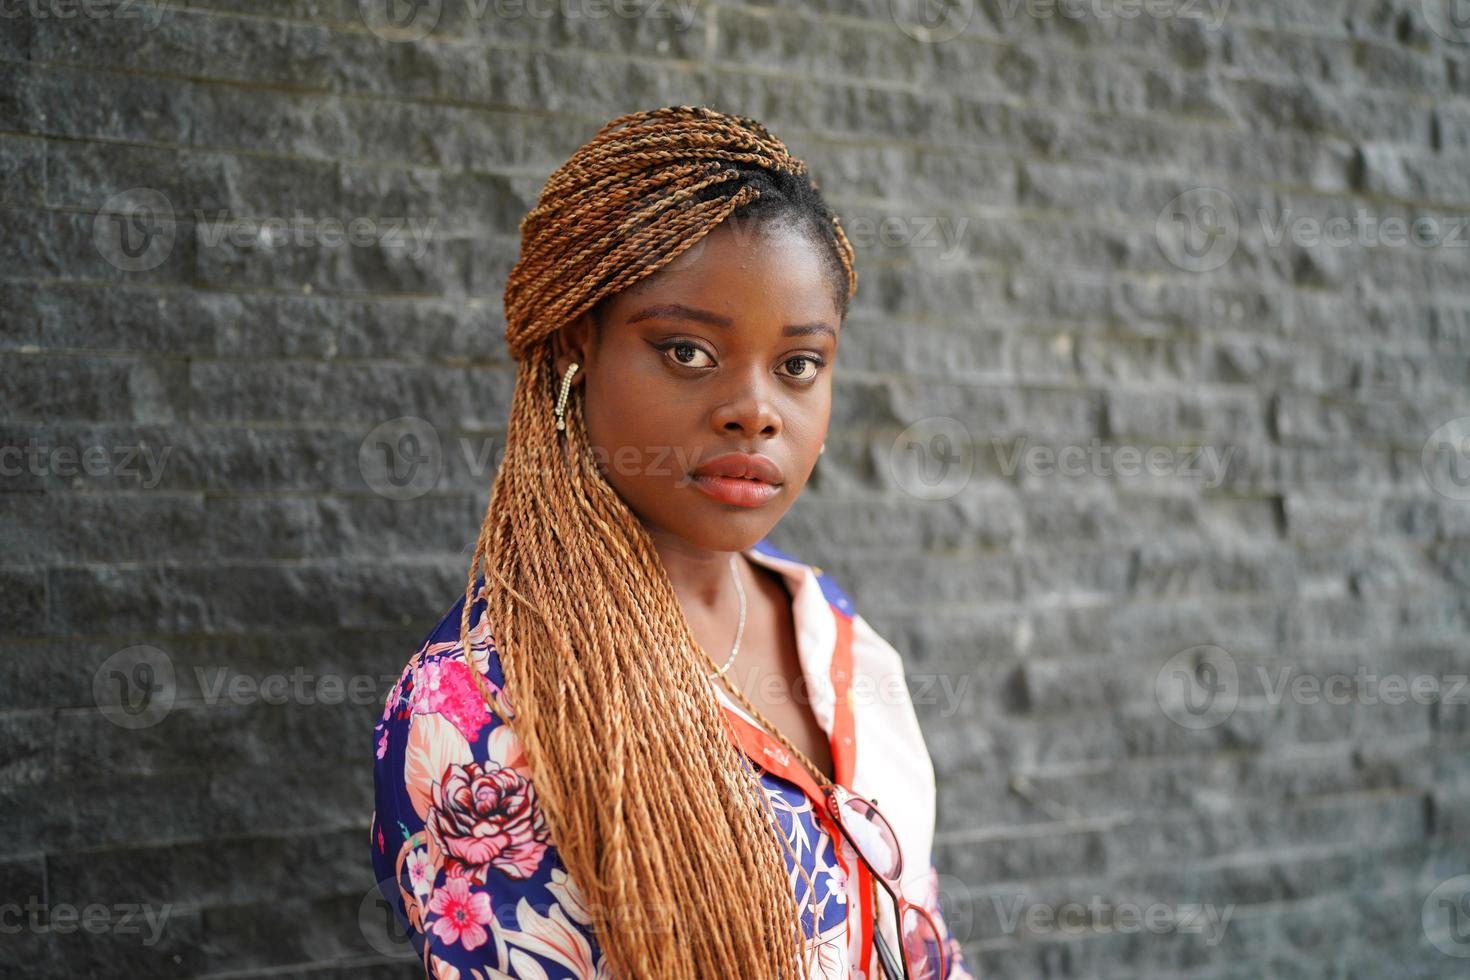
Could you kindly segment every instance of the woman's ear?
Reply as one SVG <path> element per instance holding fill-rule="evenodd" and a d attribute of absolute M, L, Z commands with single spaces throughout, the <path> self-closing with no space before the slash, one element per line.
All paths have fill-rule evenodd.
<path fill-rule="evenodd" d="M 591 312 L 585 312 L 552 335 L 552 340 L 557 376 L 564 376 L 571 363 L 576 362 L 580 368 L 571 381 L 574 386 L 582 381 L 592 352 L 594 348 L 598 324 Z"/>

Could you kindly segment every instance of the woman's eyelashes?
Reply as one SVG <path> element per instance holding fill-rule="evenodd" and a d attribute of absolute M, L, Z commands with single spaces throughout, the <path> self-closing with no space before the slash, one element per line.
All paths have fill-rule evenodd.
<path fill-rule="evenodd" d="M 793 356 L 782 363 L 788 365 L 794 362 L 808 362 L 811 366 L 810 373 L 805 373 L 795 379 L 802 381 L 814 380 L 825 364 L 823 360 L 814 356 L 805 354 Z"/>
<path fill-rule="evenodd" d="M 665 353 L 665 357 L 679 366 L 700 369 L 713 366 L 713 358 L 706 351 L 694 344 L 684 341 L 670 341 L 656 346 Z M 708 363 L 698 363 L 697 359 L 702 355 Z"/>
<path fill-rule="evenodd" d="M 677 340 L 655 345 L 669 362 L 679 367 L 702 371 L 716 366 L 711 355 L 701 347 L 688 341 Z M 793 380 L 803 382 L 814 381 L 826 363 L 825 359 L 815 354 L 803 353 L 785 358 L 781 363 L 784 368 L 796 364 L 803 365 L 786 375 Z"/>

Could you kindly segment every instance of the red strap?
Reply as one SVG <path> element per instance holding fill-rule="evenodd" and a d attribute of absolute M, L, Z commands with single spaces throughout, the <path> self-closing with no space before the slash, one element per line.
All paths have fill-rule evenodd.
<path fill-rule="evenodd" d="M 852 642 L 852 619 L 834 607 L 837 635 L 830 672 L 835 698 L 831 743 L 835 781 L 844 786 L 851 786 L 856 750 L 852 690 L 853 657 Z"/>
<path fill-rule="evenodd" d="M 836 624 L 836 645 L 832 652 L 832 691 L 836 693 L 836 703 L 832 711 L 832 774 L 842 786 L 853 786 L 853 769 L 857 762 L 857 727 L 853 717 L 853 618 L 833 605 L 832 611 Z M 863 977 L 876 977 L 873 947 L 873 904 L 876 900 L 874 876 L 861 861 L 854 861 L 855 867 L 847 868 L 849 874 L 856 872 L 860 930 L 857 947 L 863 952 Z"/>
<path fill-rule="evenodd" d="M 856 755 L 856 734 L 852 693 L 853 675 L 852 618 L 833 605 L 837 637 L 831 669 L 832 686 L 836 695 L 832 731 L 832 747 L 835 781 L 846 787 L 851 787 Z M 860 965 L 863 976 L 875 976 L 873 931 L 875 927 L 876 880 L 862 860 L 856 860 L 853 867 L 846 869 L 849 874 L 856 872 L 858 876 L 860 901 L 860 947 L 863 951 Z"/>
<path fill-rule="evenodd" d="M 762 729 L 752 724 L 727 705 L 722 705 L 726 722 L 733 729 L 732 734 L 736 743 L 757 766 L 798 785 L 813 802 L 815 807 L 825 815 L 825 799 L 818 785 L 803 765 L 791 756 L 784 746 Z"/>
<path fill-rule="evenodd" d="M 856 757 L 856 734 L 852 697 L 853 663 L 851 616 L 829 603 L 834 615 L 837 633 L 830 671 L 835 698 L 830 744 L 835 782 L 850 788 Z M 731 706 L 722 702 L 723 714 L 733 741 L 758 768 L 768 771 L 799 786 L 812 802 L 821 824 L 840 843 L 840 833 L 827 813 L 825 796 L 808 770 L 776 739 L 761 728 L 748 721 Z M 864 863 L 858 859 L 851 868 L 842 858 L 842 849 L 839 845 L 834 852 L 848 875 L 858 874 L 862 957 L 861 968 L 865 976 L 874 976 L 874 910 L 876 882 Z"/>

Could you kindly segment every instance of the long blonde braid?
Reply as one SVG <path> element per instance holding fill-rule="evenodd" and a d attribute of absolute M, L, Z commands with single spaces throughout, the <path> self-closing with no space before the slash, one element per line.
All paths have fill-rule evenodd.
<path fill-rule="evenodd" d="M 509 715 L 471 663 L 471 673 L 487 703 L 520 737 L 553 844 L 595 916 L 593 929 L 615 976 L 629 980 L 688 980 L 695 977 L 792 978 L 807 976 L 801 955 L 806 938 L 780 845 L 789 847 L 749 763 L 731 742 L 708 678 L 709 659 L 695 641 L 650 535 L 596 466 L 579 398 L 567 405 L 565 441 L 552 422 L 559 387 L 550 336 L 596 304 L 665 265 L 761 194 L 747 176 L 753 168 L 811 184 L 804 165 L 758 122 L 701 107 L 675 106 L 618 116 L 549 177 L 537 205 L 521 222 L 521 253 L 504 289 L 507 347 L 519 364 L 503 454 L 469 570 L 459 639 L 467 659 L 469 622 L 477 578 L 483 575 L 486 621 L 504 673 Z M 857 288 L 852 249 L 835 217 L 822 208 L 822 230 L 845 275 L 841 311 Z"/>

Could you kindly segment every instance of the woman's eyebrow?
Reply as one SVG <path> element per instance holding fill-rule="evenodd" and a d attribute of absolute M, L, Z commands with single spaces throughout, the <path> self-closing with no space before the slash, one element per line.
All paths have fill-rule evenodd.
<path fill-rule="evenodd" d="M 648 307 L 628 317 L 626 323 L 633 323 L 648 319 L 665 318 L 688 319 L 722 327 L 729 327 L 733 324 L 731 319 L 722 315 L 676 303 Z"/>
<path fill-rule="evenodd" d="M 629 324 L 645 320 L 662 318 L 691 320 L 725 328 L 732 326 L 732 319 L 723 315 L 677 303 L 652 305 L 626 318 Z M 826 333 L 836 340 L 836 332 L 830 325 L 821 322 L 806 324 L 788 325 L 783 328 L 782 336 L 800 336 Z"/>
<path fill-rule="evenodd" d="M 823 322 L 816 322 L 811 324 L 789 325 L 783 328 L 782 336 L 799 336 L 821 334 L 826 334 L 836 341 L 836 332 L 831 326 Z"/>

